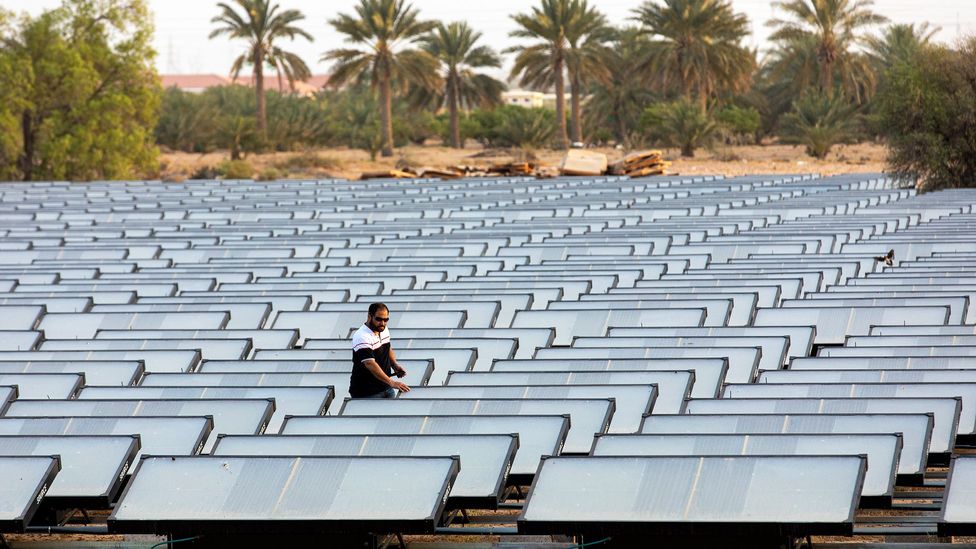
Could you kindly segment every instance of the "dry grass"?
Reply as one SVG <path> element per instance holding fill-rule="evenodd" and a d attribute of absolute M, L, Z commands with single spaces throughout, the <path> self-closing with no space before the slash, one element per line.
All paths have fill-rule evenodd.
<path fill-rule="evenodd" d="M 763 173 L 819 173 L 826 175 L 860 172 L 879 172 L 884 170 L 885 148 L 874 144 L 837 146 L 829 157 L 822 161 L 807 156 L 802 147 L 778 145 L 720 147 L 712 151 L 700 150 L 694 159 L 681 158 L 675 149 L 665 150 L 665 158 L 674 162 L 670 173 L 687 174 L 718 174 L 729 176 Z M 343 148 L 323 149 L 300 153 L 274 153 L 248 156 L 246 160 L 254 166 L 256 175 L 277 170 L 281 177 L 298 178 L 358 178 L 362 172 L 389 169 L 405 164 L 412 166 L 443 167 L 462 164 L 487 166 L 493 162 L 510 161 L 526 155 L 524 151 L 487 151 L 472 145 L 462 150 L 433 145 L 400 147 L 392 157 L 371 161 L 367 152 Z M 225 151 L 205 155 L 171 152 L 162 154 L 162 175 L 164 179 L 178 181 L 186 179 L 205 168 L 214 168 L 230 157 Z M 558 166 L 563 156 L 561 151 L 535 150 L 530 152 L 543 166 Z M 612 162 L 628 152 L 612 149 L 596 149 L 607 154 Z"/>

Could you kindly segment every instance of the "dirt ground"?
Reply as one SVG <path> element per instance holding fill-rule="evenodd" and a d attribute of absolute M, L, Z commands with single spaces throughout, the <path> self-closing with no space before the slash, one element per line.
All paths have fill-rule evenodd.
<path fill-rule="evenodd" d="M 487 151 L 470 143 L 466 149 L 458 150 L 435 145 L 409 146 L 397 149 L 393 157 L 370 160 L 367 152 L 342 148 L 322 149 L 301 153 L 280 153 L 252 155 L 245 159 L 255 168 L 254 177 L 322 178 L 333 177 L 357 179 L 362 172 L 394 168 L 400 165 L 415 167 L 444 167 L 456 165 L 480 165 L 525 158 L 525 152 L 507 150 Z M 682 158 L 676 149 L 666 149 L 664 157 L 673 162 L 669 174 L 719 174 L 727 176 L 766 173 L 819 173 L 825 175 L 859 172 L 880 172 L 884 170 L 885 147 L 875 144 L 837 145 L 825 161 L 806 156 L 803 147 L 782 145 L 746 146 L 725 146 L 710 150 L 700 149 L 694 158 Z M 187 179 L 207 168 L 213 168 L 228 160 L 230 156 L 225 152 L 198 154 L 167 152 L 161 156 L 162 179 L 174 181 Z M 538 150 L 528 153 L 540 165 L 558 167 L 563 156 L 561 151 Z M 610 149 L 596 149 L 607 154 L 611 162 L 630 151 Z"/>

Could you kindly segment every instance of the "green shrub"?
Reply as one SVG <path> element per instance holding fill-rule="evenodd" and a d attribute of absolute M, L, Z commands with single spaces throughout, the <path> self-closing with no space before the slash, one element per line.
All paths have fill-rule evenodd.
<path fill-rule="evenodd" d="M 824 94 L 810 92 L 806 94 L 794 103 L 793 110 L 781 118 L 780 135 L 784 143 L 804 145 L 808 155 L 820 159 L 825 158 L 834 145 L 855 142 L 861 129 L 861 122 L 855 106 L 839 93 L 831 97 Z"/>
<path fill-rule="evenodd" d="M 741 107 L 734 105 L 727 105 L 718 111 L 715 116 L 716 121 L 720 123 L 728 133 L 732 142 L 739 144 L 744 144 L 753 142 L 756 134 L 759 130 L 761 126 L 761 116 L 758 110 L 751 107 Z"/>
<path fill-rule="evenodd" d="M 222 163 L 217 169 L 218 173 L 225 179 L 252 179 L 255 170 L 252 165 L 247 160 L 230 160 Z"/>
<path fill-rule="evenodd" d="M 203 166 L 196 169 L 189 177 L 189 179 L 196 180 L 210 180 L 215 179 L 221 175 L 217 167 L 211 166 Z"/>
<path fill-rule="evenodd" d="M 315 169 L 324 170 L 331 170 L 340 169 L 342 165 L 341 161 L 335 158 L 328 156 L 323 156 L 311 151 L 306 151 L 284 159 L 275 163 L 274 167 L 280 170 L 286 171 L 295 171 Z"/>
<path fill-rule="evenodd" d="M 917 181 L 919 189 L 924 191 L 940 189 L 976 186 L 976 36 L 961 44 L 958 50 L 941 47 L 923 48 L 907 62 L 898 63 L 888 73 L 885 86 L 879 99 L 879 128 L 889 147 L 888 164 L 892 173 L 908 181 Z"/>
<path fill-rule="evenodd" d="M 555 132 L 555 114 L 552 110 L 543 108 L 528 108 L 509 105 L 505 105 L 492 110 L 476 110 L 468 118 L 469 130 L 474 138 L 487 147 L 503 147 L 538 148 L 548 145 L 551 141 Z"/>
<path fill-rule="evenodd" d="M 680 148 L 682 156 L 693 157 L 696 149 L 711 146 L 719 135 L 720 126 L 709 112 L 698 105 L 687 101 L 678 101 L 670 103 L 659 103 L 647 108 L 644 112 L 641 120 L 642 126 L 650 140 L 667 146 Z"/>
<path fill-rule="evenodd" d="M 272 181 L 280 179 L 284 176 L 283 172 L 273 167 L 269 167 L 261 171 L 257 179 L 260 181 Z"/>

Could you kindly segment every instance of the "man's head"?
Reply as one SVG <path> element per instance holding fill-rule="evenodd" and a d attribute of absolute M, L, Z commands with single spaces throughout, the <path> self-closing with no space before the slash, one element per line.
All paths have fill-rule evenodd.
<path fill-rule="evenodd" d="M 389 319 L 389 308 L 383 303 L 377 302 L 371 304 L 368 309 L 368 313 L 367 326 L 375 332 L 382 332 L 387 326 Z"/>

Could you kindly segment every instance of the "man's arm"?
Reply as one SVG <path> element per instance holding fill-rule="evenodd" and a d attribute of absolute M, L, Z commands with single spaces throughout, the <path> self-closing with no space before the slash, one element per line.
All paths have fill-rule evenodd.
<path fill-rule="evenodd" d="M 394 373 L 397 377 L 401 378 L 405 376 L 407 372 L 401 365 L 397 362 L 394 350 L 391 345 L 389 352 L 390 359 L 393 367 Z"/>
<path fill-rule="evenodd" d="M 363 360 L 364 367 L 375 377 L 387 385 L 402 392 L 409 392 L 410 388 L 406 384 L 396 380 L 391 379 L 373 358 Z"/>

